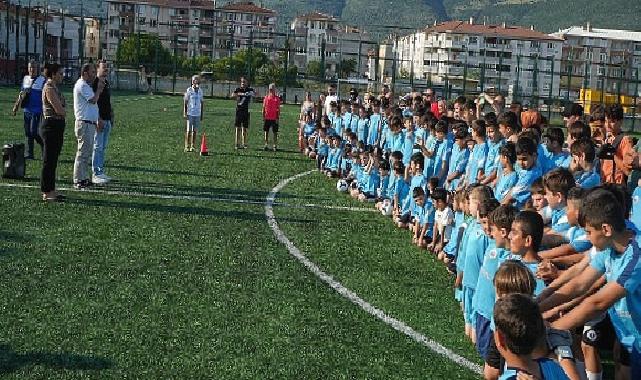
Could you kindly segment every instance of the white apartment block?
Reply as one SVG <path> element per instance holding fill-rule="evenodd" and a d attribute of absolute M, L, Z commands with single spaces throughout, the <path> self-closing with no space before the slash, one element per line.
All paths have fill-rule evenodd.
<path fill-rule="evenodd" d="M 562 87 L 567 88 L 569 83 L 571 93 L 574 97 L 581 88 L 616 94 L 620 91 L 622 95 L 638 96 L 641 88 L 636 84 L 641 66 L 641 32 L 593 28 L 589 23 L 585 26 L 573 26 L 552 34 L 565 40 L 562 54 L 561 77 Z"/>
<path fill-rule="evenodd" d="M 515 26 L 476 24 L 471 18 L 469 22 L 457 21 L 450 21 L 434 25 L 424 30 L 390 41 L 396 46 L 394 53 L 397 63 L 397 75 L 401 74 L 413 75 L 415 79 L 423 79 L 435 86 L 448 85 L 458 89 L 466 88 L 467 91 L 482 91 L 491 88 L 524 96 L 537 95 L 543 97 L 559 93 L 559 79 L 553 80 L 552 69 L 557 72 L 562 52 L 563 41 L 560 37 L 547 35 L 530 28 L 523 28 Z"/>
<path fill-rule="evenodd" d="M 103 47 L 106 59 L 115 60 L 119 43 L 133 34 L 140 33 L 157 35 L 164 47 L 178 54 L 191 57 L 201 55 L 210 56 L 215 59 L 231 55 L 236 51 L 252 46 L 260 49 L 272 57 L 276 55 L 274 46 L 276 23 L 276 12 L 247 1 L 237 2 L 230 2 L 221 6 L 214 1 L 196 0 L 108 0 L 108 21 L 105 30 L 105 43 Z"/>
<path fill-rule="evenodd" d="M 349 75 L 362 79 L 367 76 L 368 60 L 368 51 L 378 44 L 371 41 L 368 33 L 353 27 L 344 25 L 333 16 L 318 12 L 314 12 L 296 17 L 292 22 L 290 28 L 294 63 L 298 68 L 300 72 L 306 72 L 307 64 L 313 61 L 323 61 L 322 53 L 326 67 L 326 77 L 335 78 L 340 68 L 340 61 L 345 60 L 354 60 L 356 64 L 355 71 Z"/>

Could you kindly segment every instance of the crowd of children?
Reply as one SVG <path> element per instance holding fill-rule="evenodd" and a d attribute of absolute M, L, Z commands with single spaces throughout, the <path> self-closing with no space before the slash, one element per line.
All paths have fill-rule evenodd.
<path fill-rule="evenodd" d="M 575 115 L 568 115 L 565 134 L 564 129 L 529 123 L 523 130 L 519 110 L 483 113 L 476 102 L 459 96 L 447 110 L 433 107 L 429 98 L 418 96 L 398 105 L 371 97 L 362 102 L 333 102 L 317 126 L 310 114 L 301 121 L 302 152 L 316 162 L 318 170 L 337 181 L 337 188 L 360 200 L 373 203 L 382 214 L 391 217 L 398 228 L 410 230 L 413 244 L 433 254 L 452 274 L 456 298 L 462 306 L 465 332 L 485 362 L 485 379 L 531 378 L 536 379 L 602 379 L 603 373 L 599 354 L 603 349 L 612 350 L 618 379 L 641 379 L 641 253 L 637 231 L 641 219 L 640 188 L 635 189 L 634 199 L 626 186 L 602 183 L 602 170 L 608 160 L 619 162 L 596 152 L 608 149 L 602 137 L 619 127 L 622 119 L 620 105 L 605 109 L 605 128 L 593 131 Z"/>

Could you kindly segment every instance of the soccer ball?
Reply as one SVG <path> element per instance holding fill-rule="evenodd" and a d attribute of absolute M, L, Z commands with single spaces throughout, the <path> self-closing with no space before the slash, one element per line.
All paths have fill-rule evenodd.
<path fill-rule="evenodd" d="M 391 202 L 388 200 L 384 200 L 381 210 L 382 215 L 387 216 L 391 216 L 393 211 L 393 208 Z"/>
<path fill-rule="evenodd" d="M 338 181 L 336 186 L 338 191 L 341 192 L 347 192 L 348 190 L 348 185 L 346 181 L 342 179 Z"/>

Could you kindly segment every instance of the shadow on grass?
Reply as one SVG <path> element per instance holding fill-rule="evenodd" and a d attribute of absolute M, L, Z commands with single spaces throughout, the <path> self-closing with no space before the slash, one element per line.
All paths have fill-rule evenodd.
<path fill-rule="evenodd" d="M 23 234 L 18 234 L 18 233 L 0 230 L 0 257 L 3 257 L 22 253 L 25 251 L 22 247 L 21 249 L 16 248 L 16 244 L 26 243 L 33 240 L 33 238 Z M 7 244 L 7 246 L 3 245 Z"/>
<path fill-rule="evenodd" d="M 43 366 L 54 369 L 61 370 L 103 370 L 113 367 L 113 362 L 107 359 L 62 352 L 64 353 L 54 353 L 33 351 L 22 354 L 16 352 L 9 346 L 5 344 L 0 344 L 0 375 L 4 375 L 12 373 L 19 370 L 24 367 L 33 366 Z"/>
<path fill-rule="evenodd" d="M 266 152 L 262 155 L 258 154 L 247 154 L 235 152 L 210 152 L 210 156 L 226 156 L 248 158 L 257 158 L 263 160 L 272 160 L 289 161 L 296 162 L 309 161 L 309 159 L 301 156 L 282 156 L 277 154 L 284 151 L 280 151 L 278 152 Z M 260 149 L 254 151 L 258 152 L 262 152 L 264 150 Z"/>
<path fill-rule="evenodd" d="M 155 212 L 179 215 L 190 215 L 219 218 L 228 218 L 240 220 L 260 221 L 261 222 L 266 220 L 265 214 L 261 212 L 253 212 L 234 210 L 223 211 L 202 207 L 187 207 L 171 205 L 164 205 L 153 203 L 126 202 L 98 199 L 67 198 L 66 204 L 77 204 L 94 207 L 106 207 L 113 208 L 132 209 L 149 212 Z M 313 223 L 313 219 L 296 219 L 280 218 L 279 220 L 295 223 Z"/>
<path fill-rule="evenodd" d="M 208 174 L 191 172 L 187 171 L 172 170 L 168 170 L 152 168 L 138 167 L 133 166 L 117 165 L 111 165 L 107 167 L 131 172 L 135 172 L 157 174 L 172 175 L 187 176 L 200 177 L 212 179 L 216 179 L 220 178 L 219 176 Z"/>

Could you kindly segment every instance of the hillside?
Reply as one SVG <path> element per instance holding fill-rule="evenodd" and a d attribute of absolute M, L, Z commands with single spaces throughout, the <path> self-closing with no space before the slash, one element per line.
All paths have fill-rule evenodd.
<path fill-rule="evenodd" d="M 381 0 L 253 0 L 259 4 L 274 9 L 279 13 L 279 28 L 285 28 L 295 15 L 317 10 L 337 16 L 349 24 L 363 27 L 380 38 L 391 31 L 390 25 L 405 29 L 420 28 L 433 23 L 434 20 L 459 19 L 466 20 L 473 17 L 480 22 L 485 18 L 489 23 L 505 23 L 526 26 L 533 25 L 539 30 L 546 32 L 553 32 L 571 25 L 581 25 L 590 20 L 594 27 L 641 30 L 641 1 L 637 0 L 455 0 L 407 0 L 403 1 Z M 84 0 L 84 11 L 102 16 L 106 14 L 105 2 L 97 0 Z M 79 14 L 81 0 L 64 0 L 64 5 Z M 226 0 L 218 0 L 220 4 Z"/>

